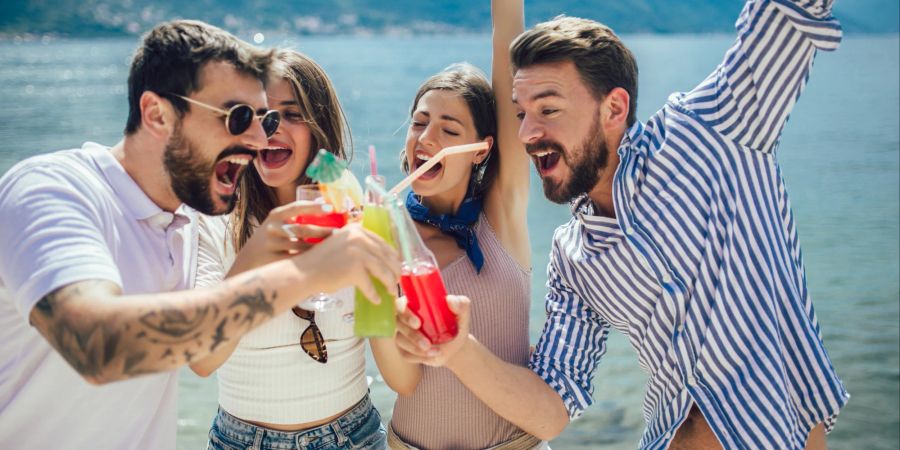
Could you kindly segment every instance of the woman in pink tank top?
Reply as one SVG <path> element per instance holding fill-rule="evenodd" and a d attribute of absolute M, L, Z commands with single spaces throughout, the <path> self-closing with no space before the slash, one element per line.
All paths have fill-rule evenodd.
<path fill-rule="evenodd" d="M 526 219 L 529 185 L 529 158 L 519 140 L 515 105 L 511 102 L 512 86 L 509 45 L 524 28 L 523 0 L 492 0 L 493 36 L 492 85 L 477 68 L 467 64 L 455 64 L 426 80 L 415 95 L 401 163 L 405 171 L 414 170 L 445 147 L 486 141 L 489 150 L 447 157 L 414 183 L 405 203 L 425 244 L 434 253 L 448 292 L 471 298 L 472 317 L 471 334 L 505 361 L 525 366 L 529 355 L 528 322 L 531 254 Z M 423 365 L 397 345 L 395 338 L 370 339 L 377 363 L 388 385 L 399 394 L 391 419 L 388 444 L 391 449 L 447 449 L 468 450 L 492 448 L 533 449 L 542 443 L 492 412 L 447 369 Z"/>

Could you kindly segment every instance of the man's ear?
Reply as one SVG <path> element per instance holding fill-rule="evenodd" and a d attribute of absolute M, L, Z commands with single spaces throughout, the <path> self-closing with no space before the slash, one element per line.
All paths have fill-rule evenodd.
<path fill-rule="evenodd" d="M 141 128 L 160 140 L 167 141 L 174 131 L 174 127 L 177 120 L 177 113 L 171 103 L 166 99 L 151 91 L 144 91 L 141 96 L 139 102 L 141 113 Z"/>
<path fill-rule="evenodd" d="M 476 164 L 481 164 L 488 156 L 493 149 L 494 145 L 494 136 L 487 136 L 482 140 L 488 144 L 488 149 L 477 152 L 473 162 Z"/>
<path fill-rule="evenodd" d="M 627 128 L 627 123 L 630 110 L 630 96 L 625 89 L 618 87 L 613 89 L 604 97 L 601 107 L 601 112 L 603 121 L 607 126 L 624 129 Z"/>

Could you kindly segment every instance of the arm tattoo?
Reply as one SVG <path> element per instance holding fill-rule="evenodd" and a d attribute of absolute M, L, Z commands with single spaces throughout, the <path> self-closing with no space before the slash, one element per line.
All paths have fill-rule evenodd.
<path fill-rule="evenodd" d="M 177 343 L 189 340 L 194 332 L 205 325 L 207 317 L 211 315 L 215 316 L 218 312 L 216 307 L 202 307 L 194 311 L 185 311 L 181 309 L 173 308 L 150 312 L 144 315 L 140 321 L 147 329 L 151 330 L 160 342 Z"/>
<path fill-rule="evenodd" d="M 239 295 L 237 299 L 229 307 L 246 307 L 247 309 L 243 321 L 252 326 L 255 321 L 257 314 L 263 314 L 268 317 L 272 317 L 274 313 L 271 303 L 267 300 L 265 295 L 261 289 L 257 289 L 255 293 Z M 275 296 L 273 293 L 271 301 L 275 301 Z"/>
<path fill-rule="evenodd" d="M 164 301 L 154 306 L 142 301 L 141 311 L 125 308 L 102 314 L 93 314 L 96 303 L 91 300 L 101 300 L 120 295 L 120 289 L 111 282 L 96 280 L 80 282 L 58 289 L 47 295 L 37 303 L 30 316 L 32 323 L 67 362 L 88 380 L 108 381 L 168 370 L 210 354 L 226 342 L 237 338 L 256 325 L 274 316 L 275 292 L 267 294 L 259 286 L 259 279 L 252 279 L 231 293 L 220 294 L 217 302 L 199 302 L 194 306 Z"/>

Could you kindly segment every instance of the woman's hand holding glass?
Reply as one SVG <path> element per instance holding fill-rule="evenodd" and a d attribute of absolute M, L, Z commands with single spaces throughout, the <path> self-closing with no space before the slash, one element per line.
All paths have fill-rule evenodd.
<path fill-rule="evenodd" d="M 303 252 L 311 246 L 305 239 L 323 239 L 327 237 L 333 232 L 332 228 L 323 227 L 312 225 L 300 225 L 288 222 L 299 215 L 323 214 L 330 206 L 307 202 L 298 201 L 273 209 L 264 221 L 245 243 L 236 257 L 235 262 L 228 274 L 232 275 L 282 259 Z"/>
<path fill-rule="evenodd" d="M 450 363 L 454 356 L 461 351 L 469 337 L 471 302 L 469 298 L 464 296 L 448 295 L 447 302 L 450 309 L 458 318 L 458 333 L 454 339 L 443 344 L 434 345 L 429 340 L 420 330 L 422 322 L 407 306 L 406 296 L 397 299 L 397 332 L 395 336 L 395 343 L 401 356 L 409 363 L 417 363 L 435 367 L 443 367 Z"/>

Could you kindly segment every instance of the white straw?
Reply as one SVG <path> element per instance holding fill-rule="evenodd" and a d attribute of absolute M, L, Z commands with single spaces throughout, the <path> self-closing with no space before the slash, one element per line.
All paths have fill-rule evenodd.
<path fill-rule="evenodd" d="M 446 147 L 436 154 L 429 160 L 420 166 L 412 173 L 392 188 L 389 192 L 394 195 L 399 195 L 401 191 L 410 186 L 413 182 L 439 162 L 445 157 L 451 155 L 486 150 L 489 148 L 487 142 L 479 142 L 477 143 L 460 145 L 456 146 Z"/>

